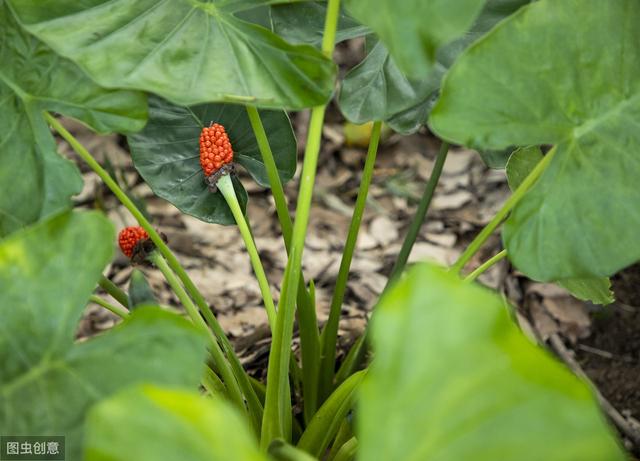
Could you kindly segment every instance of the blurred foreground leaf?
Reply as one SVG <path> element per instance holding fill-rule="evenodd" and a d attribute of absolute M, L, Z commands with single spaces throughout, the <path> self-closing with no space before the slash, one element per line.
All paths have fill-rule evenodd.
<path fill-rule="evenodd" d="M 381 301 L 372 319 L 372 338 L 375 357 L 361 388 L 358 419 L 359 461 L 371 461 L 380 459 L 451 461 L 469 460 L 482 461 L 576 461 L 623 461 L 625 457 L 605 421 L 589 388 L 546 352 L 529 341 L 512 321 L 500 297 L 481 286 L 464 282 L 456 275 L 426 263 L 415 267 Z"/>

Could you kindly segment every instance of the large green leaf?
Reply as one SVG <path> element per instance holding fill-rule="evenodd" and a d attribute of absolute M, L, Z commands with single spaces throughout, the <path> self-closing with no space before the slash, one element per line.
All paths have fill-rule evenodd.
<path fill-rule="evenodd" d="M 304 45 L 291 45 L 263 27 L 240 20 L 231 13 L 254 7 L 262 2 L 217 0 L 205 2 L 186 0 L 93 0 L 82 2 L 71 0 L 23 0 L 12 2 L 23 25 L 61 54 L 75 61 L 103 86 L 141 89 L 158 94 L 179 104 L 188 105 L 214 101 L 252 103 L 265 107 L 284 107 L 296 109 L 323 104 L 332 95 L 335 73 L 335 65 L 312 46 Z"/>
<path fill-rule="evenodd" d="M 182 211 L 207 222 L 223 224 L 234 224 L 234 219 L 221 193 L 211 193 L 208 188 L 199 161 L 199 138 L 202 128 L 213 122 L 222 124 L 228 133 L 234 152 L 234 162 L 244 167 L 260 185 L 269 186 L 268 178 L 257 143 L 244 107 L 230 104 L 212 104 L 187 107 L 177 106 L 155 97 L 150 99 L 149 122 L 143 131 L 128 138 L 134 163 L 139 172 L 157 195 L 169 201 Z M 281 179 L 286 182 L 294 176 L 296 165 L 296 142 L 289 119 L 284 111 L 261 110 L 260 115 L 268 136 Z M 237 194 L 244 208 L 248 196 L 240 182 L 234 179 Z"/>
<path fill-rule="evenodd" d="M 639 31 L 633 25 L 640 21 L 640 3 L 633 0 L 569 0 L 561 2 L 542 0 L 528 6 L 501 24 L 466 52 L 456 63 L 445 80 L 441 97 L 432 114 L 430 127 L 447 140 L 482 148 L 502 148 L 509 145 L 556 144 L 557 153 L 544 174 L 513 211 L 504 228 L 503 239 L 515 266 L 529 276 L 538 280 L 607 276 L 640 259 L 636 230 L 640 227 L 640 190 L 636 185 L 640 169 L 640 132 L 637 121 L 640 114 L 640 75 Z"/>
<path fill-rule="evenodd" d="M 280 36 L 289 42 L 297 44 L 304 43 L 320 46 L 322 40 L 327 7 L 326 1 L 303 1 L 305 2 L 287 3 L 279 4 L 270 6 L 268 14 L 271 29 Z M 341 10 L 336 31 L 336 43 L 365 35 L 371 31 Z"/>
<path fill-rule="evenodd" d="M 339 99 L 340 108 L 347 119 L 354 123 L 363 123 L 373 120 L 384 120 L 396 131 L 403 133 L 413 132 L 426 122 L 442 77 L 446 69 L 437 63 L 427 77 L 419 80 L 408 79 L 397 66 L 383 43 L 378 41 L 362 62 L 348 73 L 342 83 Z"/>
<path fill-rule="evenodd" d="M 363 61 L 346 75 L 342 83 L 339 99 L 340 109 L 348 120 L 355 123 L 363 123 L 375 120 L 383 120 L 396 131 L 403 133 L 412 133 L 425 124 L 435 101 L 443 75 L 465 48 L 488 31 L 498 22 L 529 2 L 529 0 L 489 0 L 471 28 L 464 36 L 439 48 L 432 69 L 415 79 L 408 78 L 398 67 L 385 46 L 380 42 L 376 43 Z M 493 166 L 497 166 L 497 151 L 483 155 L 483 160 Z"/>
<path fill-rule="evenodd" d="M 608 277 L 589 277 L 587 278 L 569 278 L 556 281 L 560 286 L 566 289 L 575 297 L 581 299 L 604 305 L 614 302 L 613 294 L 611 290 L 611 282 Z M 543 154 L 538 146 L 531 146 L 517 149 L 512 154 L 509 159 L 506 166 L 506 172 L 509 186 L 513 191 L 519 186 L 535 167 L 539 161 L 543 159 Z"/>
<path fill-rule="evenodd" d="M 79 173 L 74 165 L 56 153 L 56 146 L 41 112 L 45 110 L 60 112 L 79 119 L 99 132 L 136 130 L 142 128 L 146 119 L 146 102 L 143 94 L 126 91 L 104 90 L 91 81 L 75 64 L 58 56 L 48 47 L 21 29 L 15 21 L 5 1 L 0 0 L 0 69 L 0 100 L 2 104 L 0 115 L 0 221 L 0 237 L 17 229 L 69 206 L 70 196 L 80 191 L 82 185 Z"/>
<path fill-rule="evenodd" d="M 346 0 L 346 7 L 356 18 L 375 31 L 387 47 L 398 65 L 409 77 L 420 78 L 432 70 L 436 60 L 436 54 L 439 47 L 462 35 L 470 28 L 485 2 L 484 0 L 410 0 L 406 1 L 386 0 Z"/>
<path fill-rule="evenodd" d="M 194 393 L 145 385 L 126 390 L 96 406 L 89 415 L 85 451 L 85 461 L 186 461 L 266 461 L 267 457 L 259 451 L 257 444 L 247 425 L 230 405 L 218 398 L 207 399 Z"/>
<path fill-rule="evenodd" d="M 600 413 L 595 399 L 588 387 L 544 351 L 527 339 L 512 321 L 499 296 L 478 285 L 465 283 L 454 274 L 428 264 L 419 264 L 383 298 L 372 319 L 372 337 L 375 358 L 361 388 L 358 421 L 359 460 L 496 461 L 576 461 L 623 461 L 625 457 Z"/>
<path fill-rule="evenodd" d="M 88 299 L 113 251 L 114 229 L 107 219 L 96 213 L 66 213 L 13 234 L 0 243 L 0 386 L 0 427 L 5 435 L 65 435 L 68 459 L 79 459 L 84 415 L 91 404 L 128 384 L 144 381 L 173 385 L 196 386 L 202 373 L 205 350 L 204 338 L 188 322 L 173 314 L 149 307 L 139 309 L 113 331 L 85 342 L 74 344 L 75 329 Z"/>

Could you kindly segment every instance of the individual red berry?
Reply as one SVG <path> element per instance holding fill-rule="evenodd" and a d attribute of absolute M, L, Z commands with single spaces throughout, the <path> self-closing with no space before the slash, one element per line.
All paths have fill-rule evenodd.
<path fill-rule="evenodd" d="M 206 177 L 215 173 L 223 166 L 229 164 L 233 161 L 233 150 L 228 136 L 223 126 L 217 123 L 213 123 L 210 127 L 204 127 L 201 133 L 199 142 L 200 148 L 200 163 Z"/>
<path fill-rule="evenodd" d="M 127 257 L 131 258 L 137 245 L 141 242 L 143 242 L 150 238 L 146 232 L 141 226 L 130 226 L 121 230 L 118 237 L 119 246 L 122 251 Z"/>

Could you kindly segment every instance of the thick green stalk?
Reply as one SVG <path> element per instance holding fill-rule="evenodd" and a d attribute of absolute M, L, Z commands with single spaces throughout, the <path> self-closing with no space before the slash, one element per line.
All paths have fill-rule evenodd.
<path fill-rule="evenodd" d="M 526 193 L 547 168 L 557 151 L 554 146 L 534 168 L 513 193 L 505 202 L 501 208 L 491 220 L 468 246 L 456 262 L 451 266 L 451 271 L 458 273 L 473 256 L 494 231 L 503 221 L 514 206 L 523 198 Z"/>
<path fill-rule="evenodd" d="M 129 308 L 129 300 L 127 294 L 122 290 L 118 287 L 110 280 L 103 275 L 102 274 L 100 281 L 98 282 L 100 287 L 104 289 L 107 293 L 115 299 L 123 306 Z"/>
<path fill-rule="evenodd" d="M 160 253 L 154 251 L 148 256 L 148 260 L 154 264 L 162 273 L 195 325 L 207 335 L 209 346 L 209 350 L 216 365 L 218 370 L 221 374 L 230 398 L 242 411 L 246 411 L 243 397 L 237 382 L 229 367 L 220 366 L 221 363 L 226 363 L 223 353 L 216 338 L 201 316 L 197 308 L 189 296 L 176 276 Z"/>
<path fill-rule="evenodd" d="M 231 210 L 248 252 L 252 266 L 258 282 L 267 314 L 272 333 L 275 327 L 276 316 L 276 312 L 267 277 L 261 262 L 259 254 L 252 235 L 239 203 L 229 174 L 225 174 L 217 181 L 217 187 L 224 197 Z"/>
<path fill-rule="evenodd" d="M 335 359 L 340 315 L 352 260 L 371 182 L 373 175 L 374 168 L 380 136 L 382 121 L 376 121 L 373 125 L 367 154 L 357 197 L 343 253 L 331 304 L 328 320 L 323 330 L 321 339 L 322 353 L 320 372 L 319 397 L 321 402 L 332 392 L 335 369 Z"/>
<path fill-rule="evenodd" d="M 302 364 L 302 378 L 304 402 L 304 418 L 307 423 L 317 410 L 318 378 L 320 363 L 320 342 L 315 307 L 310 295 L 305 286 L 304 277 L 300 276 L 298 284 L 297 301 L 300 330 L 300 341 Z M 265 165 L 281 228 L 286 250 L 289 252 L 293 225 L 290 216 L 283 188 L 267 135 L 261 120 L 258 110 L 252 106 L 247 106 L 246 109 Z M 297 361 L 292 363 L 297 367 Z"/>
<path fill-rule="evenodd" d="M 503 249 L 503 250 L 498 253 L 486 261 L 464 278 L 464 282 L 471 282 L 473 281 L 492 266 L 507 256 L 507 251 Z"/>
<path fill-rule="evenodd" d="M 74 150 L 92 169 L 102 180 L 118 199 L 130 212 L 147 232 L 159 251 L 166 259 L 168 264 L 181 281 L 199 308 L 202 314 L 220 342 L 229 361 L 236 377 L 242 388 L 252 413 L 257 415 L 262 412 L 262 407 L 252 387 L 248 377 L 223 330 L 205 299 L 190 278 L 175 256 L 155 229 L 127 195 L 78 140 L 63 127 L 61 123 L 48 113 L 44 112 L 45 117 L 53 128 L 67 141 Z M 228 362 L 218 364 L 224 367 L 229 367 Z"/>
<path fill-rule="evenodd" d="M 242 211 L 236 195 L 229 175 L 224 175 L 217 181 L 217 186 L 225 198 L 233 214 L 248 252 L 250 256 L 250 260 L 260 288 L 268 318 L 270 328 L 273 333 L 275 326 L 276 312 L 268 281 L 249 225 Z M 300 373 L 294 356 L 290 362 L 292 376 L 298 376 Z"/>
<path fill-rule="evenodd" d="M 129 313 L 127 310 L 119 306 L 113 305 L 96 295 L 91 295 L 89 300 L 99 305 L 120 317 L 124 319 L 124 318 L 128 317 Z"/>
<path fill-rule="evenodd" d="M 265 451 L 273 440 L 280 438 L 291 441 L 291 404 L 288 371 L 295 310 L 295 297 L 300 277 L 302 257 L 316 172 L 326 105 L 312 109 L 301 177 L 296 216 L 293 228 L 288 262 L 285 272 L 277 318 L 276 328 L 270 353 L 267 377 L 267 390 L 262 428 L 261 446 Z M 322 51 L 326 56 L 331 57 L 334 47 L 340 4 L 340 0 L 329 0 L 322 44 Z"/>
<path fill-rule="evenodd" d="M 449 144 L 443 141 L 439 150 L 433 170 L 424 190 L 422 197 L 409 228 L 385 288 L 391 285 L 403 271 L 405 267 L 414 244 L 420 229 L 425 219 L 444 165 L 449 149 Z"/>

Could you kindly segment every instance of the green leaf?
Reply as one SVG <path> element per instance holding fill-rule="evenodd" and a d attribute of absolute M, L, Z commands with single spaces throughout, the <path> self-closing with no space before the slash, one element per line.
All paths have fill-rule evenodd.
<path fill-rule="evenodd" d="M 140 89 L 155 93 L 176 103 L 186 105 L 215 101 L 256 104 L 263 107 L 299 109 L 324 104 L 332 94 L 336 69 L 333 63 L 312 46 L 290 44 L 263 27 L 240 20 L 232 13 L 260 5 L 255 0 L 231 1 L 217 0 L 205 2 L 186 0 L 165 1 L 155 0 L 125 1 L 94 0 L 87 2 L 78 2 L 74 0 L 21 0 L 12 3 L 23 25 L 62 55 L 75 61 L 96 81 L 104 86 Z"/>
<path fill-rule="evenodd" d="M 484 0 L 418 0 L 406 1 L 384 0 L 346 0 L 346 6 L 355 18 L 372 28 L 388 48 L 399 67 L 410 77 L 419 78 L 432 71 L 436 60 L 436 53 L 439 47 L 464 34 L 471 26 L 484 5 Z"/>
<path fill-rule="evenodd" d="M 484 163 L 488 167 L 492 169 L 504 169 L 510 156 L 514 149 L 513 147 L 508 147 L 510 148 L 495 150 L 479 150 L 478 153 Z"/>
<path fill-rule="evenodd" d="M 244 167 L 259 184 L 265 187 L 269 185 L 267 173 L 245 109 L 241 106 L 228 104 L 212 104 L 187 107 L 176 106 L 153 96 L 149 102 L 149 121 L 144 130 L 128 138 L 135 167 L 157 195 L 169 201 L 182 211 L 206 222 L 222 224 L 235 224 L 234 219 L 221 193 L 211 193 L 206 184 L 199 160 L 199 138 L 202 128 L 213 122 L 223 124 L 234 150 L 234 162 Z M 284 183 L 294 176 L 296 165 L 296 143 L 290 122 L 285 112 L 261 110 L 260 115 L 267 133 L 281 179 Z M 234 178 L 234 185 L 243 210 L 246 205 L 247 195 L 239 181 Z"/>
<path fill-rule="evenodd" d="M 461 57 L 445 79 L 442 95 L 432 114 L 430 125 L 436 133 L 447 140 L 483 148 L 501 148 L 511 145 L 556 144 L 557 153 L 544 174 L 513 211 L 503 230 L 503 239 L 515 266 L 530 277 L 540 280 L 607 276 L 640 259 L 636 230 L 640 227 L 640 190 L 636 184 L 640 167 L 640 134 L 636 121 L 640 114 L 640 50 L 637 46 L 640 33 L 633 25 L 640 21 L 640 3 L 630 0 L 614 0 L 606 3 L 595 0 L 567 0 L 562 2 L 542 0 L 530 5 L 502 23 Z"/>
<path fill-rule="evenodd" d="M 144 385 L 126 390 L 96 406 L 89 414 L 85 451 L 85 461 L 128 461 L 134 459 L 138 461 L 225 461 L 229 460 L 254 461 L 266 461 L 267 457 L 258 450 L 257 443 L 246 424 L 231 406 L 219 398 L 207 399 L 191 392 Z"/>
<path fill-rule="evenodd" d="M 285 3 L 270 6 L 268 13 L 272 30 L 287 41 L 296 44 L 309 44 L 319 47 L 323 36 L 327 5 L 325 1 L 306 1 L 294 3 Z M 369 29 L 358 22 L 341 10 L 336 31 L 336 43 L 362 36 L 371 33 Z"/>
<path fill-rule="evenodd" d="M 143 272 L 138 269 L 133 269 L 130 279 L 128 295 L 129 299 L 129 305 L 130 309 L 134 309 L 142 305 L 153 304 L 157 304 L 157 300 Z"/>
<path fill-rule="evenodd" d="M 400 70 L 384 45 L 376 41 L 363 61 L 346 75 L 342 83 L 339 100 L 340 109 L 348 120 L 355 123 L 362 123 L 375 120 L 386 121 L 395 131 L 407 134 L 415 131 L 425 124 L 436 99 L 443 75 L 459 55 L 466 47 L 493 27 L 497 22 L 511 14 L 529 0 L 489 0 L 472 27 L 464 36 L 438 49 L 433 68 L 416 79 L 409 78 Z M 492 167 L 497 167 L 500 161 L 499 152 L 481 153 L 483 160 Z M 503 155 L 505 163 L 508 156 Z M 499 167 L 505 167 L 503 162 Z"/>
<path fill-rule="evenodd" d="M 429 77 L 419 80 L 410 80 L 400 71 L 382 43 L 378 42 L 362 62 L 347 74 L 341 86 L 339 101 L 341 111 L 348 120 L 354 123 L 363 123 L 373 120 L 384 120 L 396 131 L 403 133 L 410 133 L 415 131 L 426 122 L 440 84 L 440 80 L 446 69 L 441 66 L 434 67 L 433 71 L 429 72 Z"/>
<path fill-rule="evenodd" d="M 289 444 L 281 439 L 276 439 L 268 446 L 268 452 L 271 457 L 278 461 L 317 461 L 318 458 L 310 455 L 306 452 Z"/>
<path fill-rule="evenodd" d="M 0 418 L 3 433 L 15 435 L 65 435 L 68 459 L 79 459 L 84 415 L 91 404 L 128 384 L 144 381 L 173 385 L 196 386 L 202 373 L 205 350 L 204 339 L 190 323 L 173 314 L 154 308 L 140 308 L 115 329 L 94 339 L 74 344 L 75 331 L 87 301 L 112 253 L 115 234 L 109 221 L 96 212 L 63 214 L 11 235 L 0 243 Z"/>
<path fill-rule="evenodd" d="M 610 304 L 615 301 L 614 294 L 611 289 L 611 280 L 607 277 L 571 279 L 558 280 L 556 283 L 570 292 L 575 297 L 582 300 L 604 305 Z"/>
<path fill-rule="evenodd" d="M 82 184 L 80 175 L 74 164 L 58 155 L 55 142 L 42 115 L 42 110 L 56 111 L 77 118 L 99 132 L 136 130 L 142 127 L 146 119 L 146 100 L 142 94 L 125 91 L 104 90 L 91 81 L 75 64 L 58 56 L 44 44 L 22 30 L 14 19 L 5 1 L 0 1 L 0 71 L 0 99 L 3 103 L 0 115 L 0 185 L 0 237 L 70 206 L 70 197 L 81 190 Z M 15 181 L 16 175 L 20 175 L 20 181 Z"/>
<path fill-rule="evenodd" d="M 506 165 L 506 172 L 508 184 L 511 190 L 515 191 L 522 182 L 531 172 L 540 160 L 542 160 L 543 156 L 542 152 L 538 146 L 531 146 L 515 149 L 510 156 Z"/>
<path fill-rule="evenodd" d="M 623 461 L 625 457 L 607 425 L 589 388 L 542 349 L 531 343 L 513 323 L 499 296 L 478 285 L 465 283 L 454 274 L 428 264 L 419 264 L 382 299 L 373 317 L 371 330 L 375 358 L 361 387 L 358 420 L 359 461 L 387 459 L 505 461 L 574 461 Z"/>
<path fill-rule="evenodd" d="M 566 289 L 574 296 L 579 299 L 605 305 L 612 303 L 614 299 L 611 289 L 611 282 L 608 277 L 591 277 L 589 278 L 572 278 L 555 281 L 556 283 Z M 510 157 L 506 166 L 507 179 L 511 190 L 515 190 L 534 168 L 539 161 L 543 159 L 543 155 L 539 147 L 535 146 L 516 149 Z"/>
<path fill-rule="evenodd" d="M 333 391 L 313 417 L 306 428 L 299 441 L 297 447 L 320 459 L 327 449 L 330 443 L 334 438 L 341 424 L 352 409 L 356 393 L 367 371 L 362 370 L 353 374 Z"/>

